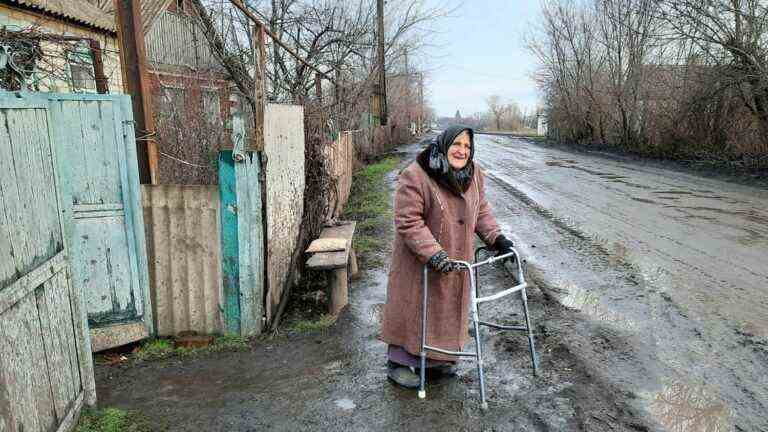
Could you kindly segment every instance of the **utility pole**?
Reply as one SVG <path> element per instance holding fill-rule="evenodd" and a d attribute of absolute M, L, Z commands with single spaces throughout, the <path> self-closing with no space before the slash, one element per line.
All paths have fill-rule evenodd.
<path fill-rule="evenodd" d="M 145 184 L 157 184 L 158 151 L 154 135 L 155 130 L 148 76 L 142 27 L 141 10 L 138 2 L 127 0 L 115 0 L 115 6 L 118 29 L 119 52 L 122 68 L 125 91 L 131 96 L 135 128 L 138 164 L 140 183 Z"/>
<path fill-rule="evenodd" d="M 419 72 L 419 119 L 418 132 L 423 134 L 424 130 L 425 115 L 424 104 L 424 91 L 423 72 Z"/>
<path fill-rule="evenodd" d="M 412 120 L 411 112 L 412 108 L 410 87 L 411 85 L 411 77 L 409 69 L 408 58 L 408 52 L 406 47 L 404 54 L 405 58 L 405 99 L 407 122 L 407 126 L 410 131 L 411 125 L 411 118 Z"/>
<path fill-rule="evenodd" d="M 377 34 L 378 42 L 378 56 L 379 84 L 378 93 L 379 91 L 379 107 L 380 121 L 381 125 L 387 125 L 388 121 L 388 117 L 386 96 L 387 92 L 386 83 L 385 53 L 384 48 L 384 0 L 377 0 L 377 14 L 378 30 Z"/>

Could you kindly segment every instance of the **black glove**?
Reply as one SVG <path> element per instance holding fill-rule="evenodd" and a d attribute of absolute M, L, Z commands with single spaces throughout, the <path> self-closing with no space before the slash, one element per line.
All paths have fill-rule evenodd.
<path fill-rule="evenodd" d="M 498 255 L 503 255 L 512 252 L 512 249 L 514 246 L 513 242 L 502 235 L 499 235 L 493 244 L 492 248 L 498 251 Z M 514 262 L 514 256 L 506 258 Z"/>
<path fill-rule="evenodd" d="M 441 250 L 430 258 L 427 263 L 428 267 L 436 271 L 443 273 L 448 273 L 455 270 L 455 266 L 453 262 L 449 259 L 448 255 L 445 251 Z"/>

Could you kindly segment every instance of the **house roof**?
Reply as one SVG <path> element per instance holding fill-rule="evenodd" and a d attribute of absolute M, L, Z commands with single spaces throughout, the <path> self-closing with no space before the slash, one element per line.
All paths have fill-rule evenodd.
<path fill-rule="evenodd" d="M 85 0 L 6 0 L 12 4 L 16 4 L 28 9 L 37 10 L 55 16 L 71 20 L 90 27 L 115 33 L 116 28 L 114 19 L 108 13 Z"/>
<path fill-rule="evenodd" d="M 175 0 L 141 0 L 140 4 L 142 20 L 142 25 L 143 33 L 147 34 L 157 19 L 170 5 Z M 114 1 L 110 0 L 88 0 L 92 3 L 95 4 L 103 10 L 115 26 L 116 20 L 114 5 Z"/>

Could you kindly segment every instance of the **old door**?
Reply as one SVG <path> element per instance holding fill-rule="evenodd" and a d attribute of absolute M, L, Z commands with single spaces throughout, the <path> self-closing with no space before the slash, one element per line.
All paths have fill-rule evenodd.
<path fill-rule="evenodd" d="M 69 431 L 73 427 L 82 403 L 95 404 L 95 391 L 92 362 L 85 319 L 82 291 L 70 281 L 71 267 L 64 233 L 65 216 L 60 193 L 50 126 L 52 122 L 47 98 L 28 95 L 19 97 L 0 91 L 0 432 L 38 431 Z"/>
<path fill-rule="evenodd" d="M 66 237 L 71 250 L 74 285 L 84 291 L 92 344 L 94 352 L 146 338 L 151 332 L 152 325 L 144 230 L 141 208 L 135 142 L 129 96 L 87 95 L 51 95 L 50 102 L 56 150 L 65 199 L 64 206 L 72 223 L 67 224 Z"/>

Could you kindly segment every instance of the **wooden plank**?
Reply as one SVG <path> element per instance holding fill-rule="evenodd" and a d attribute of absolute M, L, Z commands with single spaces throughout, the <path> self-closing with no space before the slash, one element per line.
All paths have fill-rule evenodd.
<path fill-rule="evenodd" d="M 116 134 L 123 139 L 119 143 L 123 145 L 125 165 L 121 165 L 121 172 L 125 172 L 122 186 L 128 193 L 124 196 L 123 203 L 126 209 L 126 217 L 131 221 L 127 233 L 132 234 L 132 244 L 134 249 L 128 252 L 135 257 L 134 261 L 137 266 L 137 272 L 134 280 L 137 280 L 141 296 L 143 320 L 150 334 L 155 333 L 150 293 L 148 262 L 146 242 L 146 235 L 143 218 L 140 176 L 137 159 L 137 147 L 135 141 L 135 132 L 133 126 L 133 114 L 131 106 L 131 99 L 127 96 L 119 96 L 120 110 L 115 110 L 117 119 L 116 124 Z"/>
<path fill-rule="evenodd" d="M 346 238 L 351 242 L 352 238 L 353 238 L 356 226 L 356 221 L 347 221 L 342 224 L 337 226 L 327 227 L 323 229 L 321 233 L 320 238 Z"/>
<path fill-rule="evenodd" d="M 348 259 L 348 251 L 315 253 L 306 263 L 307 268 L 315 270 L 324 270 L 341 268 L 347 266 Z"/>
<path fill-rule="evenodd" d="M 68 432 L 74 430 L 77 425 L 84 401 L 84 394 L 82 391 L 75 400 L 73 405 L 67 414 L 61 421 L 57 430 L 57 432 Z"/>
<path fill-rule="evenodd" d="M 32 269 L 32 263 L 28 261 L 31 255 L 32 246 L 29 238 L 26 220 L 27 210 L 24 204 L 26 182 L 21 178 L 25 173 L 23 163 L 25 146 L 18 143 L 19 139 L 24 140 L 23 135 L 19 137 L 19 110 L 5 110 L 6 115 L 3 128 L 8 135 L 8 148 L 2 158 L 9 157 L 9 171 L 0 173 L 4 177 L 2 181 L 4 192 L 4 204 L 6 208 L 8 219 L 14 266 L 17 275 L 22 275 Z"/>
<path fill-rule="evenodd" d="M 335 252 L 328 252 L 316 253 L 308 260 L 306 264 L 309 269 L 320 270 L 334 269 L 342 267 L 346 267 L 349 260 L 349 252 L 351 248 L 351 243 L 357 222 L 351 221 L 338 226 L 328 227 L 324 228 L 319 238 L 344 238 L 348 240 L 347 249 L 343 251 Z"/>
<path fill-rule="evenodd" d="M 262 172 L 258 155 L 254 152 L 246 151 L 244 161 L 235 164 L 236 189 L 238 212 L 238 232 L 240 267 L 240 327 L 241 335 L 248 336 L 260 334 L 262 330 L 264 287 L 264 245 L 263 218 L 260 177 Z M 244 122 L 240 116 L 236 116 L 233 120 L 233 142 L 237 135 L 245 136 Z"/>
<path fill-rule="evenodd" d="M 0 369 L 3 373 L 9 399 L 11 402 L 16 424 L 11 426 L 14 430 L 41 431 L 55 429 L 56 419 L 51 393 L 51 386 L 48 376 L 48 371 L 37 308 L 34 295 L 28 295 L 0 316 L 3 324 L 0 328 Z"/>
<path fill-rule="evenodd" d="M 12 201 L 11 188 L 16 189 L 16 181 L 12 163 L 10 138 L 7 127 L 3 126 L 0 129 L 0 292 L 18 277 L 15 262 L 15 247 L 13 243 L 16 219 L 11 210 Z M 7 110 L 2 109 L 0 113 L 0 125 L 7 125 Z"/>
<path fill-rule="evenodd" d="M 50 385 L 56 417 L 61 418 L 65 417 L 68 407 L 80 391 L 79 375 L 72 376 L 71 362 L 69 348 L 75 344 L 68 298 L 66 304 L 62 300 L 62 290 L 59 285 L 60 281 L 56 276 L 45 282 L 42 289 L 36 289 L 35 294 L 47 367 L 51 371 L 50 378 Z M 69 319 L 62 317 L 62 312 L 70 315 Z M 68 291 L 64 293 L 68 296 Z"/>
<path fill-rule="evenodd" d="M 65 252 L 61 252 L 53 258 L 20 278 L 0 292 L 0 315 L 13 306 L 22 299 L 26 297 L 35 289 L 42 284 L 53 275 L 65 269 L 68 265 L 67 258 Z"/>
<path fill-rule="evenodd" d="M 147 327 L 143 322 L 139 322 L 127 323 L 116 325 L 91 329 L 91 346 L 92 352 L 98 352 L 103 350 L 141 340 L 150 336 Z"/>
<path fill-rule="evenodd" d="M 232 151 L 221 151 L 219 155 L 219 179 L 220 203 L 222 276 L 224 316 L 228 333 L 235 334 L 240 334 L 240 263 L 239 256 L 237 190 L 236 176 Z"/>

